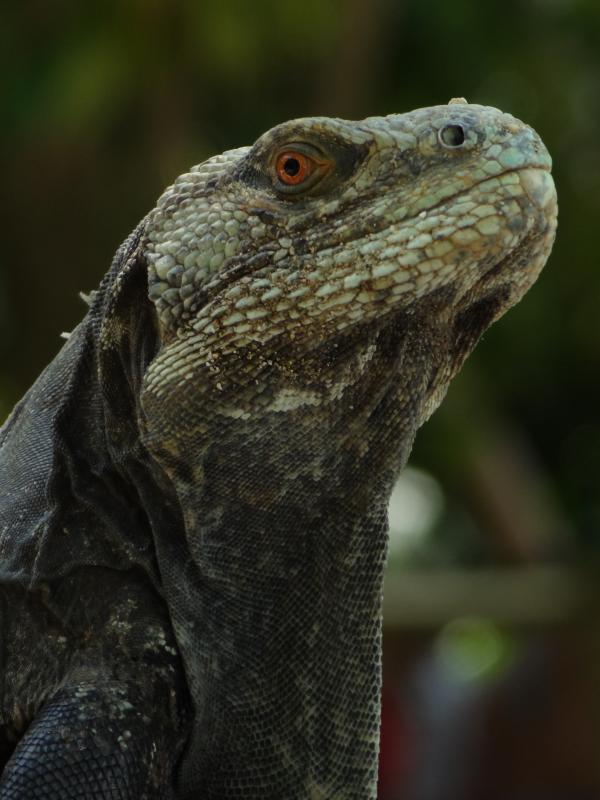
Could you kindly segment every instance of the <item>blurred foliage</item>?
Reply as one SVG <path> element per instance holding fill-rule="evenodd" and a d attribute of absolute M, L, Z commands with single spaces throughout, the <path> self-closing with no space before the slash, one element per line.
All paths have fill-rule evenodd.
<path fill-rule="evenodd" d="M 3 248 L 0 264 L 0 410 L 6 412 L 59 347 L 58 333 L 75 325 L 83 312 L 76 293 L 96 286 L 117 246 L 154 202 L 163 187 L 188 166 L 226 148 L 250 143 L 264 130 L 285 118 L 314 114 L 357 117 L 403 111 L 460 96 L 512 112 L 537 128 L 554 156 L 561 211 L 557 247 L 541 279 L 526 299 L 488 334 L 452 388 L 447 402 L 420 434 L 413 460 L 437 476 L 458 505 L 477 507 L 477 491 L 473 488 L 482 441 L 498 442 L 508 428 L 526 457 L 520 474 L 531 477 L 549 503 L 549 516 L 579 544 L 600 546 L 600 331 L 599 322 L 600 276 L 596 244 L 600 206 L 600 4 L 595 0 L 396 0 L 213 1 L 110 0 L 86 2 L 28 0 L 3 4 L 0 14 L 0 60 Z"/>

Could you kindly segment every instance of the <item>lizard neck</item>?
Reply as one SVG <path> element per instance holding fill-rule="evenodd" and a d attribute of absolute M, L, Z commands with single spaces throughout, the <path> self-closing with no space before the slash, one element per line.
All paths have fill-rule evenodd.
<path fill-rule="evenodd" d="M 181 624 L 195 617 L 195 634 L 204 644 L 194 662 L 192 682 L 204 688 L 202 706 L 195 709 L 203 739 L 199 749 L 206 754 L 207 797 L 235 798 L 238 780 L 251 781 L 254 770 L 270 777 L 273 796 L 295 798 L 375 798 L 379 733 L 381 626 L 381 593 L 387 546 L 386 510 L 375 496 L 370 509 L 356 507 L 349 493 L 340 494 L 340 487 L 326 482 L 309 503 L 291 503 L 281 511 L 215 497 L 215 486 L 208 478 L 200 499 L 196 489 L 184 495 L 182 508 L 202 508 L 201 522 L 193 511 L 183 512 L 194 569 L 194 582 L 203 589 L 194 600 L 196 614 L 184 613 Z"/>

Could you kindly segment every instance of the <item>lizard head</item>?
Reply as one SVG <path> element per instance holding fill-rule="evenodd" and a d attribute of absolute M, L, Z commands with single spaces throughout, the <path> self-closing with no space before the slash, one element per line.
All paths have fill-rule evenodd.
<path fill-rule="evenodd" d="M 281 124 L 260 137 L 253 146 L 229 151 L 191 169 L 166 190 L 148 219 L 143 247 L 148 266 L 149 295 L 157 311 L 161 347 L 146 374 L 143 398 L 148 419 L 160 411 L 164 431 L 165 408 L 183 408 L 172 428 L 210 426 L 214 420 L 250 420 L 270 414 L 287 415 L 342 403 L 374 409 L 367 399 L 391 393 L 410 403 L 411 429 L 415 429 L 439 403 L 449 382 L 486 327 L 519 299 L 536 278 L 551 250 L 556 224 L 556 198 L 547 150 L 533 129 L 496 109 L 454 101 L 447 105 L 355 122 L 324 118 L 301 119 Z"/>

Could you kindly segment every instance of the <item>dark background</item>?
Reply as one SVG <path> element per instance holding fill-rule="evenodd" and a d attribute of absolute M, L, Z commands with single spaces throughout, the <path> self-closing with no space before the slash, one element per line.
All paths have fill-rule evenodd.
<path fill-rule="evenodd" d="M 600 797 L 598 770 L 600 642 L 595 585 L 600 542 L 600 264 L 597 241 L 600 224 L 600 3 L 596 0 L 346 0 L 219 2 L 148 0 L 73 2 L 4 3 L 0 12 L 0 221 L 0 416 L 4 415 L 60 347 L 59 332 L 72 329 L 85 311 L 76 293 L 96 287 L 118 245 L 177 174 L 214 153 L 251 142 L 267 128 L 288 118 L 318 114 L 356 118 L 443 103 L 456 96 L 507 110 L 536 127 L 553 155 L 560 208 L 558 240 L 546 269 L 526 299 L 490 330 L 451 388 L 446 402 L 419 434 L 403 496 L 411 515 L 394 535 L 388 588 L 382 798 L 555 800 Z"/>

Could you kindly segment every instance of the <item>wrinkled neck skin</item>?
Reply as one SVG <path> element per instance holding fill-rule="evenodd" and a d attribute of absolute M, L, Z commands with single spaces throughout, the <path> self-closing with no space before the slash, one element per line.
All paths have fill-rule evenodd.
<path fill-rule="evenodd" d="M 295 359 L 297 384 L 290 388 L 289 375 L 270 373 L 264 385 L 262 408 L 244 419 L 232 397 L 218 401 L 197 388 L 210 385 L 210 374 L 195 379 L 196 393 L 179 399 L 188 410 L 174 421 L 174 397 L 143 397 L 145 443 L 171 479 L 185 521 L 185 553 L 167 540 L 157 542 L 159 562 L 166 561 L 160 548 L 179 559 L 179 579 L 163 575 L 178 641 L 184 652 L 192 695 L 202 699 L 195 709 L 199 724 L 190 746 L 204 757 L 205 797 L 375 798 L 380 714 L 381 596 L 387 545 L 387 503 L 392 481 L 406 459 L 437 370 L 431 355 L 431 336 L 439 341 L 440 331 L 416 326 L 399 317 L 384 327 L 357 330 L 343 354 L 321 351 Z M 326 364 L 331 355 L 331 373 L 311 383 L 311 358 Z M 186 642 L 201 641 L 202 651 L 186 660 Z M 262 776 L 252 794 L 253 774 Z M 235 397 L 243 397 L 247 387 L 239 386 Z M 242 783 L 249 794 L 238 793 Z"/>

